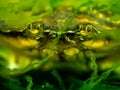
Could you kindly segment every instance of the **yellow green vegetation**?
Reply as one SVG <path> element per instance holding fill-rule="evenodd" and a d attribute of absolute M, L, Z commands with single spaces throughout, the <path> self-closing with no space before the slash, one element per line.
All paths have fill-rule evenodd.
<path fill-rule="evenodd" d="M 120 73 L 119 69 L 120 65 L 120 60 L 119 56 L 120 52 L 120 37 L 119 39 L 120 31 L 120 8 L 119 1 L 115 0 L 114 1 L 110 0 L 93 0 L 44 0 L 46 1 L 38 0 L 1 0 L 0 3 L 0 68 L 0 78 L 3 82 L 3 89 L 18 90 L 51 90 L 96 90 L 106 90 L 103 88 L 108 88 L 109 90 L 118 89 L 119 84 L 115 80 L 120 78 Z M 109 81 L 115 83 L 115 84 L 108 83 Z M 35 79 L 34 77 L 40 79 L 40 81 Z M 53 80 L 47 79 L 49 76 Z M 6 79 L 8 80 L 8 82 L 3 80 Z M 22 84 L 22 80 L 25 82 Z M 5 88 L 6 85 L 9 88 Z M 56 79 L 57 81 L 58 84 L 56 84 Z M 116 87 L 111 86 L 115 85 Z"/>

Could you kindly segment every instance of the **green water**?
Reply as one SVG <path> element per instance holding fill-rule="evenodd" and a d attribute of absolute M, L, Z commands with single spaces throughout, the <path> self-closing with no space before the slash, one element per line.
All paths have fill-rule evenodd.
<path fill-rule="evenodd" d="M 38 62 L 33 62 L 29 65 L 26 67 L 19 70 L 20 69 L 16 69 L 12 71 L 11 71 L 7 68 L 8 62 L 5 62 L 11 59 L 14 54 L 15 53 L 6 48 L 2 42 L 0 42 L 0 76 L 1 74 L 0 81 L 0 87 L 4 90 L 119 90 L 120 88 L 120 77 L 119 79 L 120 72 L 117 73 L 117 75 L 112 76 L 113 73 L 120 65 L 119 55 L 120 51 L 119 45 L 120 45 L 119 40 L 120 42 L 119 33 L 120 35 L 119 30 L 120 20 L 119 23 L 114 23 L 117 24 L 118 28 L 113 31 L 104 31 L 104 34 L 101 34 L 100 39 L 110 37 L 116 44 L 113 45 L 115 49 L 111 50 L 108 50 L 107 54 L 115 56 L 115 59 L 117 59 L 117 65 L 116 63 L 108 69 L 104 71 L 100 72 L 96 62 L 96 57 L 97 55 L 91 51 L 89 51 L 89 59 L 91 62 L 91 71 L 89 72 L 77 72 L 76 74 L 77 69 L 75 70 L 63 70 L 58 69 L 58 70 L 54 69 L 46 71 L 43 71 L 38 68 L 34 69 L 35 65 L 39 65 L 39 68 L 43 64 L 47 62 L 51 56 L 51 54 L 41 60 L 36 61 Z M 64 32 L 71 22 L 76 14 L 79 10 L 85 10 L 89 16 L 94 8 L 98 8 L 98 14 L 101 12 L 111 11 L 113 13 L 110 17 L 110 22 L 117 22 L 120 18 L 120 1 L 118 0 L 88 0 L 43 0 L 45 1 L 39 0 L 0 0 L 0 27 L 1 31 L 6 31 L 4 32 L 15 30 L 18 32 L 23 30 L 26 24 L 30 23 L 31 22 L 36 21 L 46 15 L 51 15 L 55 8 L 68 7 L 72 7 L 75 9 L 68 21 L 65 25 L 61 33 Z M 52 44 L 50 48 L 50 53 L 52 53 L 55 46 L 59 41 L 61 36 L 61 34 L 59 34 L 57 38 L 54 39 Z M 79 56 L 84 59 L 84 56 L 82 57 L 81 53 Z M 101 54 L 103 57 L 106 52 Z M 112 47 L 112 45 L 109 46 Z M 81 67 L 80 65 L 79 68 Z M 10 74 L 13 73 L 12 75 Z"/>

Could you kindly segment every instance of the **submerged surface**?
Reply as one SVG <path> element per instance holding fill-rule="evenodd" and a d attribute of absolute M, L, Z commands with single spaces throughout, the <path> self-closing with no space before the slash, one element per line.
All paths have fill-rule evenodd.
<path fill-rule="evenodd" d="M 77 1 L 79 5 L 75 7 L 74 4 L 67 5 L 67 3 L 62 5 L 59 1 L 56 1 L 56 4 L 61 5 L 56 7 L 52 0 L 53 6 L 48 5 L 47 9 L 40 10 L 37 12 L 30 12 L 34 10 L 34 9 L 29 10 L 25 10 L 21 8 L 20 12 L 13 11 L 20 8 L 13 5 L 13 8 L 9 10 L 14 12 L 8 14 L 16 14 L 15 22 L 7 15 L 2 18 L 0 22 L 0 54 L 1 80 L 3 80 L 2 87 L 8 86 L 10 90 L 18 90 L 24 89 L 26 90 L 26 85 L 28 90 L 34 89 L 35 90 L 41 89 L 46 90 L 50 89 L 59 90 L 58 87 L 62 90 L 85 90 L 89 88 L 89 90 L 96 90 L 96 88 L 100 90 L 106 90 L 106 88 L 111 90 L 115 89 L 117 90 L 119 85 L 119 77 L 120 73 L 119 70 L 120 60 L 119 56 L 120 52 L 120 43 L 119 32 L 120 22 L 119 18 L 115 19 L 112 18 L 120 14 L 117 10 L 114 12 L 113 7 L 112 9 L 104 7 L 101 9 L 102 5 L 95 6 L 97 2 L 93 1 L 89 1 L 81 2 Z M 25 15 L 21 17 L 24 19 L 17 23 L 15 23 L 18 18 L 19 20 L 21 13 Z M 31 17 L 23 18 L 26 15 Z M 21 84 L 23 79 L 24 83 L 20 85 Z M 3 7 L 2 6 L 1 11 L 2 12 Z M 109 83 L 109 81 L 112 82 L 114 83 Z M 11 21 L 13 23 L 8 23 Z M 25 23 L 20 23 L 22 21 Z M 98 86 L 101 85 L 101 87 Z"/>

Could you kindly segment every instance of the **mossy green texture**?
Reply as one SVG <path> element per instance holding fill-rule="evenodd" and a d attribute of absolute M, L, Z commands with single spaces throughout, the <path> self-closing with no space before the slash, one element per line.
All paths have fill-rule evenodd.
<path fill-rule="evenodd" d="M 39 0 L 0 0 L 0 22 L 1 26 L 0 27 L 2 27 L 6 24 L 8 28 L 7 29 L 14 27 L 19 29 L 23 29 L 27 23 L 28 24 L 30 22 L 38 20 L 38 19 L 47 14 L 51 14 L 54 8 L 61 7 L 65 7 L 65 6 L 69 7 L 73 7 L 76 9 L 69 20 L 68 21 L 65 25 L 63 30 L 60 31 L 63 32 L 68 26 L 74 17 L 74 16 L 80 8 L 89 8 L 88 13 L 88 14 L 91 13 L 92 9 L 96 7 L 100 8 L 99 9 L 99 13 L 101 11 L 111 10 L 111 11 L 116 14 L 113 16 L 111 16 L 111 20 L 114 21 L 118 21 L 120 18 L 120 1 L 118 0 L 104 0 L 104 3 L 103 0 L 58 0 L 43 0 L 45 1 Z M 22 83 L 18 77 L 17 80 L 11 80 L 5 81 L 2 79 L 0 80 L 3 80 L 2 86 L 4 87 L 8 87 L 4 89 L 17 90 L 107 90 L 119 90 L 120 88 L 120 87 L 116 86 L 108 85 L 102 82 L 110 75 L 112 71 L 119 67 L 120 63 L 120 62 L 119 62 L 109 69 L 105 71 L 100 75 L 98 75 L 98 68 L 96 64 L 96 58 L 93 52 L 91 51 L 89 51 L 90 56 L 89 56 L 92 63 L 91 65 L 92 71 L 91 75 L 88 79 L 84 80 L 77 79 L 76 77 L 72 76 L 67 76 L 69 77 L 67 82 L 69 82 L 69 84 L 67 87 L 67 83 L 61 78 L 62 74 L 58 74 L 60 73 L 56 70 L 53 70 L 51 74 L 58 82 L 58 86 L 56 86 L 50 82 L 45 80 L 43 84 L 43 82 L 38 85 L 37 85 L 32 76 L 33 75 L 29 76 L 26 74 L 25 73 L 32 70 L 36 64 L 42 65 L 44 63 L 49 59 L 51 55 L 50 55 L 42 60 L 37 62 L 34 62 L 22 71 L 25 82 L 26 81 L 25 85 L 21 86 L 21 82 Z M 0 57 L 2 57 L 6 59 L 6 55 L 11 54 L 13 53 L 8 51 L 1 45 L 0 48 Z M 60 33 L 58 37 L 54 39 L 53 43 L 50 49 L 50 52 L 53 52 L 53 49 L 54 47 L 58 42 L 61 36 Z M 111 35 L 114 40 L 119 41 L 120 39 L 118 36 L 117 36 L 113 34 L 117 34 L 114 32 L 107 35 Z M 7 72 L 7 69 L 4 71 L 3 72 L 1 68 L 2 74 L 0 75 L 4 75 L 5 71 Z M 4 64 L 4 62 L 1 63 L 1 60 L 0 63 L 2 64 Z M 10 58 L 12 57 L 7 57 Z"/>
<path fill-rule="evenodd" d="M 71 6 L 76 8 L 77 7 L 80 5 L 82 5 L 87 8 L 89 8 L 89 11 L 86 12 L 90 12 L 92 8 L 97 7 L 101 8 L 100 9 L 100 11 L 109 10 L 109 9 L 116 13 L 120 13 L 119 8 L 120 8 L 119 1 L 115 0 L 114 1 L 110 0 L 104 0 L 104 2 L 101 0 L 74 0 L 76 1 L 72 0 L 44 0 L 46 1 L 38 0 L 25 0 L 27 1 L 21 0 L 8 0 L 10 1 L 4 0 L 0 0 L 0 20 L 6 21 L 5 22 L 6 24 L 10 26 L 11 25 L 12 27 L 15 23 L 16 27 L 23 29 L 20 27 L 24 27 L 25 24 L 31 22 L 31 21 L 35 21 L 37 20 L 43 15 L 47 13 L 47 14 L 51 12 L 52 12 L 53 8 L 56 7 Z M 119 15 L 117 15 L 112 19 L 116 18 L 119 18 Z M 46 11 L 49 10 L 48 12 L 43 12 Z"/>

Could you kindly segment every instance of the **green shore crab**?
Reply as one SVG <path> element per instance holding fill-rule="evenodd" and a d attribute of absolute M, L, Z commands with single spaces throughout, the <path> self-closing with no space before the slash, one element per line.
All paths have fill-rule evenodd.
<path fill-rule="evenodd" d="M 73 19 L 68 27 L 62 32 L 60 31 L 63 30 L 66 23 L 69 19 L 72 13 L 72 10 L 55 10 L 55 11 L 51 16 L 43 17 L 40 21 L 36 22 L 33 22 L 29 24 L 26 28 L 25 33 L 26 36 L 36 39 L 38 39 L 45 36 L 47 33 L 47 37 L 55 38 L 60 34 L 63 36 L 60 38 L 68 38 L 69 36 L 73 36 L 75 37 L 79 35 L 80 36 L 81 36 L 80 34 L 84 33 L 84 35 L 90 33 L 98 33 L 101 31 L 98 31 L 94 25 L 88 22 L 82 22 L 76 21 L 80 18 L 81 18 L 83 17 L 78 17 L 77 14 L 74 18 L 76 19 Z"/>
<path fill-rule="evenodd" d="M 92 14 L 88 14 L 84 12 L 80 11 L 77 12 L 68 26 L 68 27 L 64 28 L 67 22 L 70 18 L 74 10 L 74 9 L 70 8 L 66 9 L 62 8 L 63 9 L 55 9 L 51 15 L 48 15 L 44 16 L 37 21 L 34 21 L 26 25 L 22 30 L 17 30 L 15 27 L 16 31 L 11 28 L 6 28 L 4 29 L 8 29 L 9 32 L 4 32 L 3 27 L 3 22 L 0 26 L 0 41 L 13 52 L 15 52 L 15 56 L 9 58 L 13 59 L 9 61 L 8 60 L 8 64 L 7 68 L 13 70 L 10 74 L 14 73 L 14 70 L 14 69 L 18 69 L 18 71 L 22 69 L 24 69 L 31 64 L 41 61 L 50 55 L 49 60 L 39 67 L 44 70 L 49 70 L 52 68 L 71 68 L 76 71 L 79 70 L 87 71 L 91 70 L 92 64 L 91 66 L 89 51 L 93 51 L 95 54 L 96 58 L 98 58 L 97 64 L 100 70 L 104 70 L 112 66 L 113 60 L 109 60 L 109 63 L 106 58 L 107 55 L 111 55 L 111 53 L 106 53 L 106 51 L 108 52 L 112 50 L 108 50 L 116 46 L 119 46 L 119 43 L 114 45 L 107 45 L 112 41 L 108 33 L 107 37 L 104 33 L 104 30 L 108 30 L 108 32 L 114 28 L 118 28 L 119 25 L 116 25 L 114 22 L 110 21 L 109 15 L 106 19 L 102 13 L 97 13 L 97 9 L 93 9 Z M 56 39 L 59 35 L 60 37 L 58 41 L 54 46 L 52 49 L 52 53 L 50 48 L 53 46 L 54 39 Z M 103 65 L 102 63 L 99 59 L 103 59 L 102 61 L 110 65 L 107 66 Z M 38 65 L 32 66 L 37 68 L 40 66 Z M 104 55 L 100 53 L 104 53 L 106 54 Z M 118 55 L 116 55 L 117 59 Z M 24 60 L 26 60 L 25 64 Z"/>

